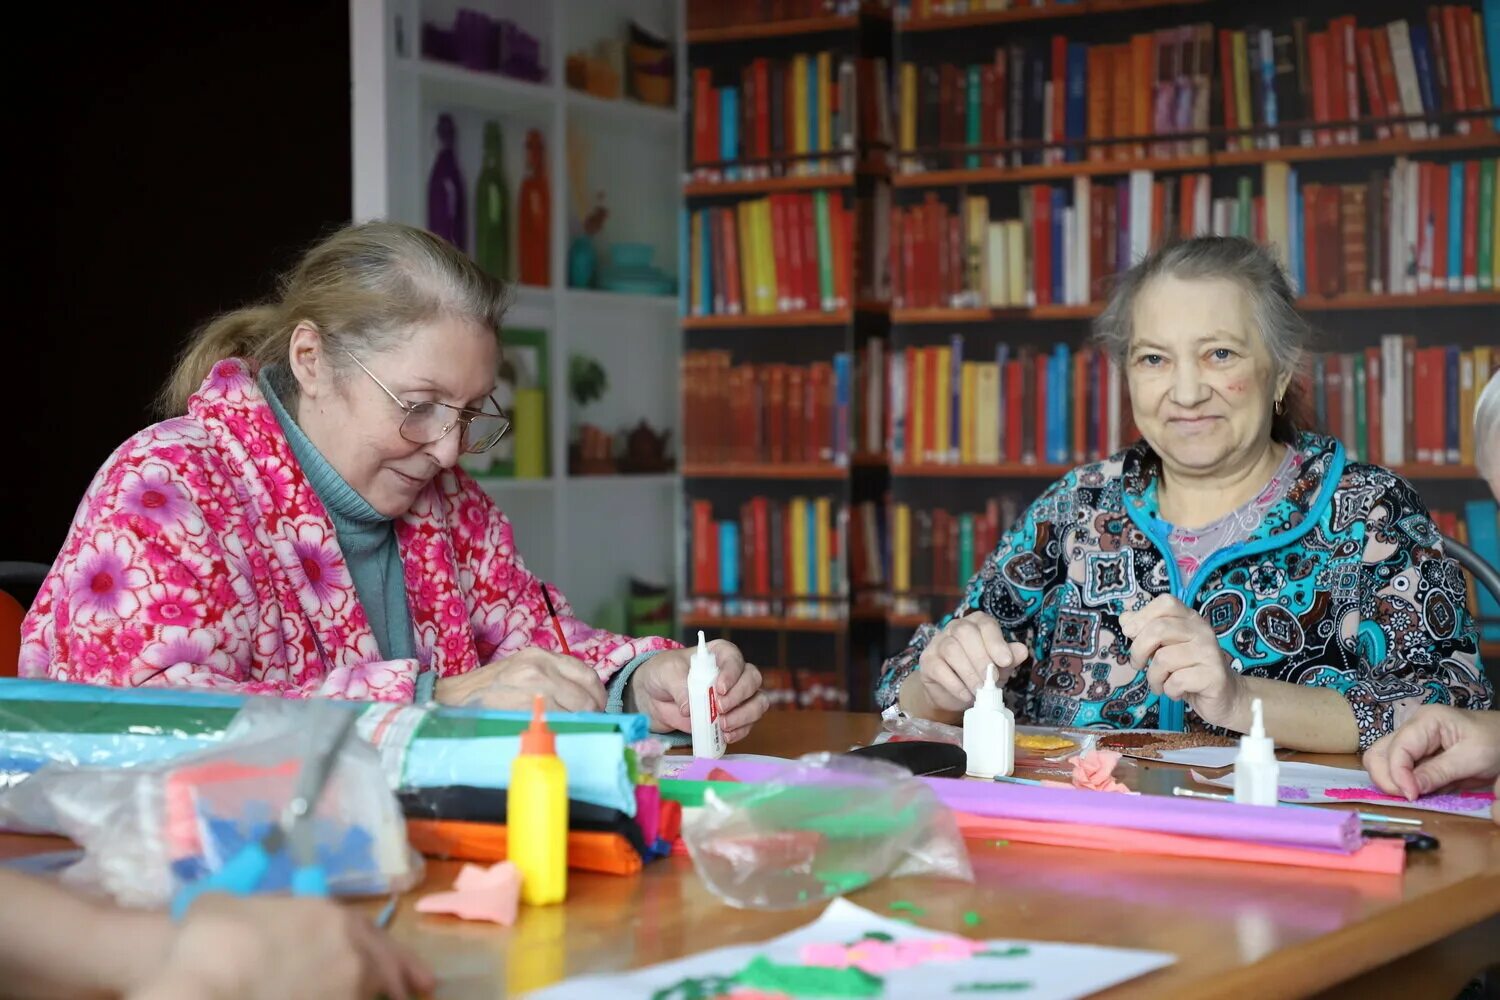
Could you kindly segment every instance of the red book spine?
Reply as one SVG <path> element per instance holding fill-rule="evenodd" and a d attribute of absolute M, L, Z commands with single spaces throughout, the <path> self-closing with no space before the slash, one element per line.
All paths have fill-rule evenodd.
<path fill-rule="evenodd" d="M 1358 64 L 1356 48 L 1356 19 L 1351 15 L 1347 15 L 1338 21 L 1344 61 L 1343 66 L 1343 84 L 1345 99 L 1346 118 L 1357 122 L 1360 118 L 1360 108 L 1358 96 Z M 1346 131 L 1349 142 L 1359 142 L 1358 126 L 1350 126 Z"/>
<path fill-rule="evenodd" d="M 917 213 L 915 209 L 906 209 L 901 214 L 901 230 L 902 277 L 905 290 L 905 300 L 907 307 L 914 308 L 922 305 L 920 282 L 918 277 L 915 252 L 916 246 Z"/>
<path fill-rule="evenodd" d="M 1371 29 L 1363 28 L 1356 32 L 1356 41 L 1363 82 L 1371 117 L 1379 120 L 1389 117 L 1390 113 L 1385 105 L 1381 89 L 1380 81 Z M 1390 137 L 1390 127 L 1385 124 L 1376 124 L 1375 129 L 1376 137 L 1382 139 Z"/>
<path fill-rule="evenodd" d="M 771 157 L 770 115 L 770 72 L 768 59 L 762 57 L 755 60 L 753 68 L 755 91 L 755 122 L 754 139 L 756 156 L 764 161 Z"/>
<path fill-rule="evenodd" d="M 1096 402 L 1096 448 L 1090 456 L 1094 461 L 1109 455 L 1108 432 L 1111 423 L 1111 416 L 1108 405 L 1109 395 L 1109 378 L 1110 366 L 1108 358 L 1102 352 L 1096 351 L 1094 368 L 1095 380 L 1093 395 Z"/>
<path fill-rule="evenodd" d="M 945 214 L 947 224 L 948 248 L 947 259 L 949 264 L 948 281 L 945 287 L 949 297 L 947 302 L 954 303 L 964 290 L 966 270 L 964 264 L 962 221 L 957 213 Z"/>
<path fill-rule="evenodd" d="M 1035 359 L 1034 386 L 1034 445 L 1037 462 L 1045 464 L 1048 460 L 1047 440 L 1048 422 L 1048 369 L 1051 355 L 1042 352 Z"/>
<path fill-rule="evenodd" d="M 1318 221 L 1320 217 L 1320 201 L 1322 197 L 1323 188 L 1322 184 L 1308 183 L 1303 186 L 1303 249 L 1304 253 L 1307 289 L 1312 292 L 1322 292 L 1321 258 L 1318 239 Z"/>
<path fill-rule="evenodd" d="M 1432 284 L 1435 289 L 1446 288 L 1448 239 L 1449 225 L 1449 171 L 1446 164 L 1438 164 L 1433 167 L 1431 180 L 1432 248 Z"/>
<path fill-rule="evenodd" d="M 1484 78 L 1483 56 L 1475 31 L 1474 17 L 1468 8 L 1455 5 L 1454 9 L 1466 91 L 1470 110 L 1478 109 L 1488 106 L 1493 99 L 1492 93 L 1495 83 Z M 1470 119 L 1471 131 L 1488 133 L 1494 131 L 1492 118 L 1487 117 Z"/>
<path fill-rule="evenodd" d="M 888 245 L 888 263 L 891 285 L 893 307 L 899 309 L 906 308 L 909 301 L 907 297 L 903 247 L 905 236 L 903 213 L 899 207 L 893 205 L 890 211 L 889 222 L 890 239 Z"/>
<path fill-rule="evenodd" d="M 695 165 L 706 163 L 718 158 L 708 150 L 715 137 L 710 132 L 711 123 L 710 112 L 714 97 L 711 82 L 711 70 L 704 68 L 693 71 L 694 94 L 693 117 L 693 145 Z"/>
<path fill-rule="evenodd" d="M 1073 436 L 1072 447 L 1075 463 L 1085 462 L 1087 451 L 1088 352 L 1080 351 L 1072 357 L 1073 371 L 1073 421 Z"/>
<path fill-rule="evenodd" d="M 1368 443 L 1368 462 L 1381 465 L 1384 461 L 1382 449 L 1382 386 L 1381 365 L 1382 353 L 1380 347 L 1366 348 L 1365 356 L 1366 398 L 1367 410 L 1366 419 Z"/>
<path fill-rule="evenodd" d="M 693 500 L 693 591 L 697 594 L 711 593 L 715 587 L 709 582 L 712 563 L 712 552 L 709 542 L 713 529 L 711 503 L 706 500 Z"/>
<path fill-rule="evenodd" d="M 717 314 L 726 314 L 729 300 L 726 290 L 727 280 L 724 253 L 726 218 L 733 219 L 734 213 L 733 209 L 714 208 L 708 210 L 707 216 L 711 233 L 711 260 L 713 291 L 712 313 Z"/>
<path fill-rule="evenodd" d="M 990 64 L 981 67 L 980 79 L 982 88 L 980 113 L 981 143 L 987 147 L 992 147 L 1004 141 L 1003 133 L 997 131 L 998 124 L 995 112 L 995 105 L 1004 101 L 1004 92 L 997 90 L 995 67 Z"/>
<path fill-rule="evenodd" d="M 1218 33 L 1220 58 L 1220 76 L 1224 110 L 1224 129 L 1229 130 L 1239 129 L 1237 103 L 1236 78 L 1233 55 L 1234 45 L 1234 33 L 1227 29 L 1220 29 Z M 1229 148 L 1238 148 L 1238 138 L 1231 138 L 1226 141 Z"/>
<path fill-rule="evenodd" d="M 831 191 L 829 197 L 830 231 L 832 252 L 833 282 L 836 309 L 849 307 L 850 252 L 852 248 L 852 235 L 850 231 L 850 217 L 853 213 L 845 206 L 842 195 Z"/>
<path fill-rule="evenodd" d="M 741 267 L 749 262 L 741 262 L 739 251 L 739 222 L 737 210 L 732 207 L 723 210 L 724 225 L 721 229 L 726 288 L 726 311 L 733 313 L 748 312 L 747 304 L 743 295 L 745 283 L 742 279 Z"/>
<path fill-rule="evenodd" d="M 1440 457 L 1434 448 L 1445 450 L 1442 438 L 1442 418 L 1446 409 L 1437 403 L 1442 399 L 1443 382 L 1441 370 L 1445 365 L 1440 348 L 1419 348 L 1415 353 L 1415 388 L 1418 398 L 1434 405 L 1416 406 L 1416 462 L 1421 463 L 1433 463 Z"/>
<path fill-rule="evenodd" d="M 1342 290 L 1342 253 L 1341 206 L 1340 192 L 1337 186 L 1331 185 L 1325 188 L 1319 202 L 1320 216 L 1318 226 L 1319 247 L 1322 252 L 1320 270 L 1326 295 L 1337 296 Z"/>
<path fill-rule="evenodd" d="M 779 311 L 789 311 L 792 307 L 791 291 L 792 282 L 790 250 L 787 237 L 788 229 L 785 195 L 771 194 L 769 198 L 772 223 L 773 262 L 776 292 L 776 306 Z"/>
<path fill-rule="evenodd" d="M 1329 121 L 1339 121 L 1349 117 L 1349 94 L 1345 93 L 1344 61 L 1346 57 L 1344 50 L 1344 29 L 1343 18 L 1333 18 L 1324 36 L 1328 38 L 1328 91 Z M 1349 142 L 1349 129 L 1333 129 L 1340 142 Z"/>
<path fill-rule="evenodd" d="M 797 196 L 799 205 L 800 227 L 803 243 L 802 265 L 803 271 L 803 308 L 815 311 L 821 309 L 821 292 L 819 282 L 819 254 L 817 240 L 815 212 L 812 195 L 804 193 Z"/>
<path fill-rule="evenodd" d="M 1333 103 L 1330 79 L 1331 73 L 1329 32 L 1309 33 L 1307 40 L 1309 65 L 1312 78 L 1313 102 L 1313 117 L 1317 123 L 1331 122 L 1331 110 Z M 1327 128 L 1316 131 L 1316 145 L 1323 146 L 1333 144 L 1332 134 Z"/>
<path fill-rule="evenodd" d="M 930 267 L 930 299 L 933 306 L 945 307 L 951 304 L 947 300 L 950 276 L 949 246 L 945 207 L 932 196 L 925 204 L 927 225 L 926 234 L 929 241 Z"/>
<path fill-rule="evenodd" d="M 1054 35 L 1051 42 L 1052 102 L 1052 126 L 1051 133 L 1047 138 L 1050 142 L 1059 143 L 1066 136 L 1067 61 L 1068 57 L 1066 36 Z M 1047 151 L 1047 157 L 1050 162 L 1061 162 L 1064 158 L 1063 149 L 1059 144 Z"/>
<path fill-rule="evenodd" d="M 1478 215 L 1481 160 L 1477 158 L 1471 158 L 1464 162 L 1464 212 L 1462 245 L 1463 261 L 1463 291 L 1470 292 L 1478 290 L 1477 273 L 1477 251 L 1479 220 Z"/>
<path fill-rule="evenodd" d="M 1396 75 L 1387 31 L 1383 29 L 1372 29 L 1372 39 L 1385 107 L 1389 116 L 1398 117 L 1402 112 L 1398 80 Z M 1405 123 L 1392 123 L 1391 130 L 1393 137 L 1403 138 L 1408 134 Z"/>
<path fill-rule="evenodd" d="M 1457 8 L 1451 5 L 1440 7 L 1428 7 L 1428 16 L 1434 27 L 1428 32 L 1435 45 L 1440 37 L 1445 51 L 1432 53 L 1434 60 L 1442 59 L 1447 63 L 1445 75 L 1451 97 L 1451 110 L 1458 111 L 1468 110 L 1471 106 L 1467 80 L 1463 70 L 1464 62 L 1458 24 Z M 1460 119 L 1455 125 L 1456 130 L 1462 133 L 1470 131 L 1469 121 Z M 1462 20 L 1470 21 L 1468 8 L 1463 8 Z M 1441 20 L 1441 34 L 1434 31 Z"/>
<path fill-rule="evenodd" d="M 1051 305 L 1051 240 L 1052 236 L 1051 207 L 1051 190 L 1049 185 L 1037 184 L 1032 187 L 1033 205 L 1033 234 L 1032 257 L 1034 276 L 1034 291 L 1037 305 Z"/>
<path fill-rule="evenodd" d="M 767 412 L 767 432 L 769 461 L 773 463 L 785 462 L 787 457 L 786 440 L 787 427 L 786 410 L 786 374 L 784 365 L 775 364 L 767 366 L 767 387 L 765 405 Z"/>
<path fill-rule="evenodd" d="M 1005 381 L 1005 415 L 1006 455 L 1009 461 L 1018 462 L 1022 453 L 1022 423 L 1021 404 L 1023 391 L 1022 386 L 1025 375 L 1020 360 L 1010 360 L 1006 362 Z"/>

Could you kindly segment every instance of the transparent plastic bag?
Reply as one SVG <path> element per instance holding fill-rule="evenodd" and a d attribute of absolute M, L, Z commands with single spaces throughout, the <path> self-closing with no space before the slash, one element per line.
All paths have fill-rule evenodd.
<path fill-rule="evenodd" d="M 183 886 L 215 872 L 245 844 L 264 835 L 292 796 L 308 753 L 325 747 L 333 713 L 352 710 L 334 702 L 253 701 L 235 717 L 219 745 L 165 761 L 127 768 L 49 764 L 13 788 L 0 792 L 0 828 L 68 836 L 84 849 L 84 858 L 63 873 L 64 882 L 110 895 L 125 906 L 163 906 Z M 384 894 L 413 887 L 421 877 L 421 857 L 408 846 L 400 807 L 385 779 L 378 753 L 362 739 L 352 738 L 341 749 L 312 818 L 315 848 L 334 895 Z M 290 882 L 291 862 L 284 856 L 275 859 L 264 880 L 265 891 L 283 890 Z"/>
<path fill-rule="evenodd" d="M 684 824 L 683 836 L 698 872 L 712 892 L 731 905 L 744 908 L 786 909 L 823 901 L 889 876 L 925 874 L 973 881 L 967 851 L 953 815 L 926 783 L 892 763 L 823 753 L 806 756 L 774 780 L 707 790 L 701 810 Z"/>

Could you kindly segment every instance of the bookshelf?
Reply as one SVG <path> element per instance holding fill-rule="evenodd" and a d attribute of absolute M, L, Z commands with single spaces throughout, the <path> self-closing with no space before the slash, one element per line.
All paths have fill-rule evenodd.
<path fill-rule="evenodd" d="M 857 651 L 879 641 L 883 620 L 867 618 L 850 585 L 847 526 L 850 506 L 880 494 L 888 474 L 878 434 L 871 439 L 857 428 L 865 352 L 888 337 L 889 294 L 883 283 L 884 255 L 872 252 L 889 200 L 889 112 L 884 90 L 893 31 L 888 6 L 868 0 L 830 5 L 798 0 L 772 5 L 688 0 L 685 34 L 688 96 L 683 165 L 685 291 L 682 316 L 684 461 L 681 628 L 688 639 L 699 629 L 734 640 L 763 671 L 775 706 L 865 707 L 870 684 Z"/>
<path fill-rule="evenodd" d="M 518 212 L 527 130 L 536 129 L 543 141 L 550 201 L 548 283 L 515 286 L 502 333 L 503 351 L 518 360 L 538 343 L 545 355 L 545 473 L 528 479 L 471 470 L 513 523 L 518 547 L 531 570 L 560 587 L 584 621 L 618 621 L 631 576 L 677 591 L 676 533 L 681 480 L 676 471 L 579 476 L 569 472 L 569 444 L 583 421 L 613 431 L 646 419 L 653 428 L 669 432 L 671 449 L 679 441 L 677 296 L 569 287 L 568 247 L 581 228 L 569 170 L 570 152 L 593 190 L 602 190 L 609 215 L 596 242 L 601 265 L 608 262 L 608 244 L 627 241 L 649 247 L 653 263 L 668 274 L 676 270 L 683 57 L 681 0 L 469 0 L 463 8 L 510 22 L 537 41 L 542 78 L 532 81 L 440 60 L 423 48 L 424 24 L 443 30 L 454 26 L 455 5 L 437 0 L 351 0 L 353 218 L 387 218 L 426 227 L 428 177 L 438 150 L 436 119 L 447 113 L 457 128 L 456 152 L 470 213 L 475 205 L 485 123 L 499 123 L 512 213 Z M 568 87 L 564 71 L 567 54 L 624 38 L 631 21 L 667 40 L 677 66 L 673 105 L 665 108 L 626 96 L 609 99 Z M 584 408 L 569 398 L 569 359 L 575 352 L 595 358 L 606 371 L 610 386 Z M 512 218 L 511 252 L 513 277 L 518 240 Z M 468 249 L 474 250 L 475 219 L 468 219 Z"/>
<path fill-rule="evenodd" d="M 1299 205 L 1308 186 L 1381 192 L 1396 183 L 1424 185 L 1457 162 L 1500 158 L 1496 59 L 1489 55 L 1488 92 L 1438 76 L 1448 48 L 1428 49 L 1427 78 L 1390 98 L 1379 53 L 1397 41 L 1435 37 L 1451 23 L 1460 54 L 1467 29 L 1457 15 L 1481 10 L 1476 1 L 1429 19 L 1427 4 L 1382 0 L 1372 4 L 1312 5 L 1273 0 L 1249 7 L 1220 1 L 1086 0 L 1040 6 L 907 0 L 896 11 L 894 91 L 897 123 L 893 170 L 891 355 L 961 346 L 964 360 L 994 361 L 1000 344 L 1044 356 L 1063 343 L 1076 359 L 1118 273 L 1148 242 L 1131 238 L 1107 268 L 1094 256 L 1086 276 L 1043 295 L 1036 286 L 1035 192 L 1046 189 L 1053 206 L 1094 208 L 1146 172 L 1143 202 L 1152 246 L 1171 233 L 1238 232 L 1277 243 L 1285 251 L 1347 241 L 1343 203 L 1331 229 L 1293 233 L 1292 217 L 1273 228 L 1272 190 Z M 1292 270 L 1305 287 L 1298 304 L 1317 330 L 1317 351 L 1346 355 L 1380 347 L 1383 335 L 1406 335 L 1417 348 L 1450 344 L 1466 352 L 1494 345 L 1500 278 L 1445 287 L 1435 244 L 1431 265 L 1410 264 L 1415 277 L 1430 266 L 1432 282 L 1394 291 L 1389 256 L 1362 261 L 1363 277 L 1348 281 L 1340 248 L 1337 282 L 1313 282 L 1302 258 Z M 1068 461 L 1016 460 L 958 462 L 954 456 L 911 455 L 891 445 L 889 524 L 900 506 L 910 518 L 964 513 L 999 530 L 1047 485 L 1077 464 L 1077 436 L 1064 434 Z M 923 576 L 901 592 L 890 586 L 881 605 L 889 653 L 902 647 L 913 628 L 949 613 L 967 575 L 948 552 L 943 586 Z M 1412 453 L 1385 465 L 1416 484 L 1430 507 L 1446 514 L 1488 494 L 1469 460 L 1415 461 Z M 1005 264 L 1022 267 L 1024 279 L 997 296 L 988 295 L 994 226 L 1019 219 L 1025 242 L 1003 247 Z M 1348 74 L 1298 72 L 1298 44 L 1304 68 L 1314 44 L 1327 56 L 1333 40 L 1309 41 L 1335 22 L 1347 46 Z M 1073 213 L 1069 243 L 1058 237 L 1064 267 L 1091 255 L 1099 237 Z M 951 269 L 924 277 L 937 286 L 915 296 L 906 278 L 943 256 Z M 1264 31 L 1269 78 L 1250 77 L 1261 38 Z M 1467 217 L 1470 233 L 1493 225 L 1494 206 Z M 1099 453 L 1108 420 L 1127 422 L 1124 412 L 1101 420 L 1087 450 Z M 1208 208 L 1170 203 L 1192 184 Z M 1060 381 L 1074 425 L 1079 382 Z M 969 231 L 971 203 L 983 204 L 983 230 Z M 939 217 L 913 247 L 902 241 Z M 905 403 L 891 385 L 887 403 L 894 411 Z M 1360 64 L 1368 39 L 1373 77 Z M 988 553 L 974 539 L 973 566 Z M 1466 258 L 1460 275 L 1481 270 Z M 1384 27 L 1404 18 L 1409 32 Z M 1484 656 L 1500 655 L 1500 645 L 1488 643 Z M 1500 256 L 1500 237 L 1495 238 L 1489 262 Z"/>

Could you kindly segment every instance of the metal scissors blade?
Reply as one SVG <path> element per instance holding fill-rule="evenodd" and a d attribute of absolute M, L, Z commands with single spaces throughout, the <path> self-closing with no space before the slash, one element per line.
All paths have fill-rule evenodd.
<path fill-rule="evenodd" d="M 311 753 L 303 764 L 293 796 L 285 808 L 280 821 L 272 832 L 279 830 L 289 844 L 295 863 L 300 867 L 312 866 L 316 859 L 313 815 L 336 765 L 340 752 L 352 734 L 359 714 L 354 709 L 336 708 L 337 718 L 331 738 L 322 752 Z M 267 850 L 273 849 L 268 841 Z"/>

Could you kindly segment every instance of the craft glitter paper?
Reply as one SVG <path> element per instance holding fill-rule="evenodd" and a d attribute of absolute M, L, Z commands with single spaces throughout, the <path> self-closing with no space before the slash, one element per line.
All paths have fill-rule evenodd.
<path fill-rule="evenodd" d="M 1383 792 L 1374 785 L 1365 771 L 1297 761 L 1280 763 L 1277 799 L 1282 801 L 1309 804 L 1337 802 L 1370 803 L 1488 819 L 1495 797 L 1491 791 L 1443 792 L 1420 797 L 1410 802 L 1402 796 Z M 1194 770 L 1193 776 L 1201 782 L 1226 788 L 1233 788 L 1233 776 L 1209 777 Z"/>

